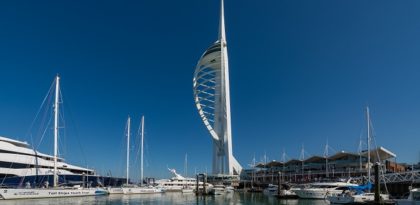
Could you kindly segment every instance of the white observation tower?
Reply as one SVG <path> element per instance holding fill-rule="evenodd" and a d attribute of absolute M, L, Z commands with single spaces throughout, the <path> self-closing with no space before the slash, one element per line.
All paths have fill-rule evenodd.
<path fill-rule="evenodd" d="M 242 169 L 241 165 L 237 162 L 232 153 L 232 140 L 231 123 L 230 100 L 229 72 L 226 39 L 224 13 L 224 2 L 221 0 L 219 39 L 208 48 L 201 57 L 196 67 L 194 74 L 193 82 L 194 100 L 200 116 L 204 124 L 210 133 L 213 143 L 213 155 L 212 174 L 239 175 Z"/>

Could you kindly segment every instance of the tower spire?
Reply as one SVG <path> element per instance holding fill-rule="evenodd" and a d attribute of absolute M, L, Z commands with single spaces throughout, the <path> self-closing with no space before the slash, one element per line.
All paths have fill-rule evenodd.
<path fill-rule="evenodd" d="M 226 38 L 224 12 L 224 0 L 220 0 L 220 15 L 219 36 L 217 41 L 207 49 L 200 59 L 197 65 L 194 73 L 193 84 L 195 102 L 199 113 L 210 134 L 213 139 L 213 174 L 240 174 L 242 168 L 233 155 L 232 150 L 231 114 L 230 103 L 229 69 L 227 48 L 226 43 Z"/>
<path fill-rule="evenodd" d="M 219 40 L 223 43 L 227 42 L 226 41 L 225 23 L 224 14 L 224 0 L 221 0 L 220 16 L 220 20 L 219 27 L 220 25 L 219 32 Z"/>

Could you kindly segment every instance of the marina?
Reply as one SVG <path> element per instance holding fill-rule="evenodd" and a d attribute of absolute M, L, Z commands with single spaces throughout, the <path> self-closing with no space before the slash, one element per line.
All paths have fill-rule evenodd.
<path fill-rule="evenodd" d="M 257 205 L 300 205 L 328 205 L 327 201 L 319 200 L 280 200 L 274 197 L 268 197 L 260 193 L 235 193 L 227 195 L 222 195 L 202 197 L 196 197 L 195 195 L 178 193 L 166 193 L 162 195 L 115 195 L 91 197 L 78 197 L 74 198 L 50 199 L 20 200 L 14 200 L 2 201 L 1 203 L 5 205 L 44 205 L 61 204 L 74 205 L 78 204 L 101 205 L 142 204 L 152 204 L 169 205 L 173 204 L 180 205 L 184 204 L 195 205 L 220 205 L 227 204 L 250 205 L 252 204 Z"/>
<path fill-rule="evenodd" d="M 399 12 L 392 10 L 398 6 L 384 3 L 389 10 L 372 12 L 377 5 L 361 6 L 352 2 L 307 2 L 302 6 L 295 2 L 272 1 L 269 6 L 228 0 L 187 2 L 130 2 L 79 6 L 74 2 L 40 5 L 6 7 L 8 18 L 0 18 L 7 32 L 0 32 L 0 39 L 15 39 L 17 43 L 10 45 L 0 40 L 1 65 L 10 69 L 0 76 L 0 115 L 0 205 L 88 204 L 97 205 L 148 204 L 153 205 L 180 204 L 193 205 L 330 205 L 335 204 L 358 205 L 373 204 L 420 205 L 420 155 L 419 144 L 420 98 L 417 91 L 420 75 L 418 58 L 410 55 L 420 52 L 420 44 L 416 44 L 419 35 L 414 35 L 407 44 L 401 40 L 420 32 L 411 28 L 404 14 L 418 15 L 418 9 L 410 13 L 409 9 L 418 7 L 405 5 Z M 19 57 L 34 56 L 43 50 L 47 59 L 37 65 L 38 56 L 31 60 L 24 59 L 7 61 L 9 51 L 16 46 L 25 51 L 27 43 L 23 39 L 43 43 L 34 47 L 31 54 L 14 54 Z M 23 62 L 28 66 L 63 65 L 67 69 L 20 73 L 12 68 Z M 40 95 L 48 84 L 43 82 L 52 73 L 56 75 L 44 98 Z M 400 24 L 394 19 L 383 22 L 389 13 L 400 13 Z M 78 117 L 74 120 L 68 101 L 75 103 Z M 63 49 L 44 49 L 61 43 L 68 45 Z M 186 156 L 182 173 L 180 156 Z M 379 15 L 379 23 L 368 21 Z M 138 121 L 139 125 L 136 135 L 132 131 Z M 248 11 L 242 11 L 241 4 L 249 6 Z M 179 19 L 164 26 L 171 18 Z M 20 30 L 13 35 L 7 34 L 15 29 Z M 2 52 L 3 43 L 10 49 Z M 388 43 L 395 46 L 386 50 Z M 246 163 L 252 154 L 252 163 Z M 35 110 L 38 100 L 42 104 Z M 37 31 L 47 32 L 38 36 Z M 145 127 L 145 115 L 149 123 Z M 63 86 L 62 78 L 68 79 Z M 318 149 L 325 143 L 324 150 Z"/>

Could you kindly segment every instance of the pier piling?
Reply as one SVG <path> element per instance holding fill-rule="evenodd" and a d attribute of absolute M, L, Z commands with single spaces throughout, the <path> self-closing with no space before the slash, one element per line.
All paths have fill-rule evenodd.
<path fill-rule="evenodd" d="M 375 163 L 374 167 L 375 177 L 375 187 L 374 192 L 375 194 L 374 199 L 376 203 L 379 203 L 380 201 L 380 189 L 379 168 L 379 163 Z"/>

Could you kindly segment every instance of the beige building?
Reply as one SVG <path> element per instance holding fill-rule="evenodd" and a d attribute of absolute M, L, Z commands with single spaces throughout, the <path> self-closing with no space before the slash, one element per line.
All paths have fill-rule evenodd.
<path fill-rule="evenodd" d="M 354 178 L 358 178 L 368 175 L 368 152 L 355 153 L 342 151 L 328 157 L 318 156 L 312 156 L 303 160 L 296 159 L 292 159 L 286 162 L 272 161 L 265 164 L 261 163 L 257 164 L 253 169 L 247 169 L 243 171 L 241 180 L 247 183 L 260 184 L 277 184 L 279 177 L 283 182 L 299 183 L 303 183 L 316 181 L 345 179 Z M 406 171 L 405 166 L 396 163 L 396 154 L 382 147 L 377 147 L 379 148 L 370 151 L 370 164 L 372 165 L 377 162 L 381 162 L 384 173 L 401 172 Z"/>

